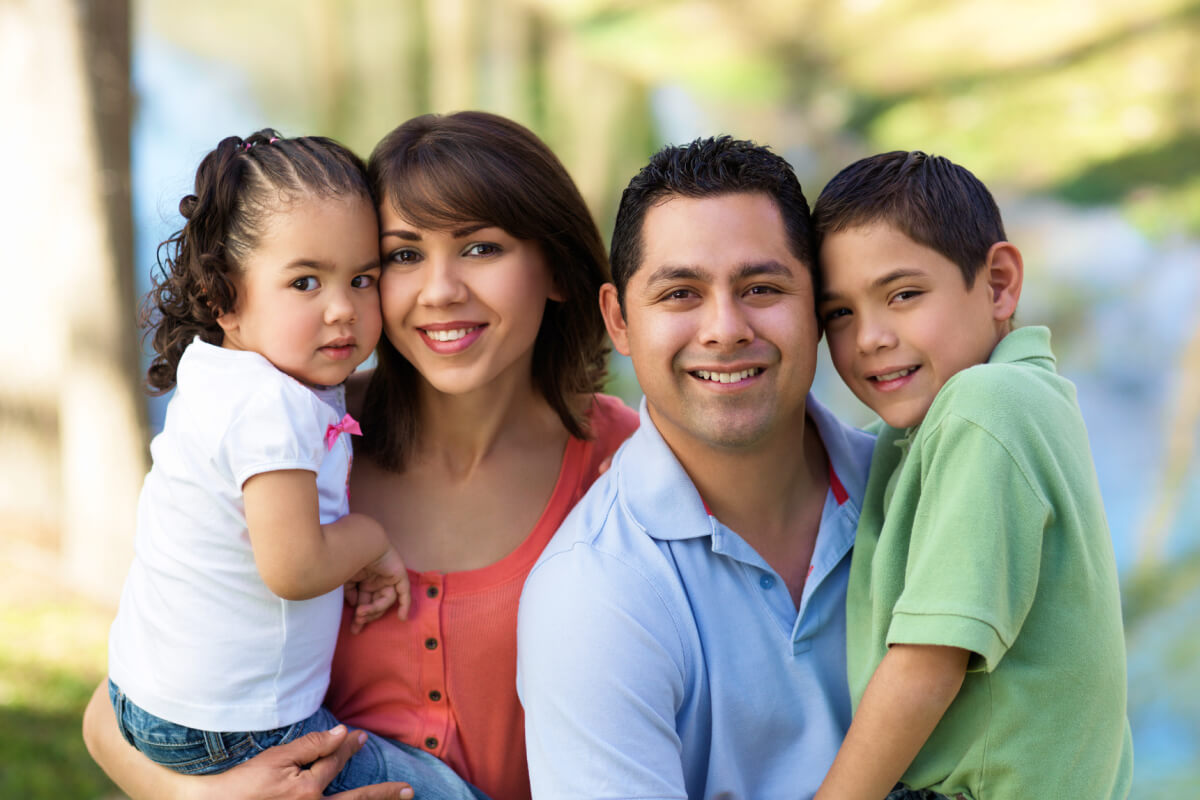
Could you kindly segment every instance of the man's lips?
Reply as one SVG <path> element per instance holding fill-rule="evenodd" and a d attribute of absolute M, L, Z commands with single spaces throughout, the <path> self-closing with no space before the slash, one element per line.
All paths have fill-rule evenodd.
<path fill-rule="evenodd" d="M 724 384 L 736 383 L 761 374 L 765 368 L 761 367 L 749 367 L 744 369 L 734 370 L 717 370 L 701 369 L 689 370 L 689 374 L 703 381 Z"/>

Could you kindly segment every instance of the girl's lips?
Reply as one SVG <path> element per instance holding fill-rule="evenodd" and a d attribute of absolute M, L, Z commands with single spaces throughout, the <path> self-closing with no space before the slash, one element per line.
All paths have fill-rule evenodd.
<path fill-rule="evenodd" d="M 343 345 L 332 345 L 321 347 L 320 350 L 329 358 L 336 361 L 344 360 L 349 358 L 354 354 L 356 347 L 352 344 L 345 344 Z"/>
<path fill-rule="evenodd" d="M 416 327 L 422 340 L 430 350 L 438 354 L 451 355 L 464 351 L 482 336 L 488 324 L 462 323 L 443 323 L 424 327 Z"/>

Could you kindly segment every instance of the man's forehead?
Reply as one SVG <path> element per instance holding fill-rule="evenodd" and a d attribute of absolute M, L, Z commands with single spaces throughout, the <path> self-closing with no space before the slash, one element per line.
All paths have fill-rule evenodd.
<path fill-rule="evenodd" d="M 777 205 L 770 196 L 759 192 L 743 192 L 698 198 L 673 196 L 648 209 L 643 223 L 640 264 L 635 276 L 645 283 L 672 276 L 708 280 L 718 280 L 755 271 L 797 272 L 805 269 L 792 252 L 787 231 Z"/>

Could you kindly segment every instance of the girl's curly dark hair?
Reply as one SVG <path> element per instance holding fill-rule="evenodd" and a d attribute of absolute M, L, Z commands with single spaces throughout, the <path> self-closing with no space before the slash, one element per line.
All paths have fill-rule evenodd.
<path fill-rule="evenodd" d="M 157 270 L 152 276 L 152 287 L 142 302 L 141 322 L 156 352 L 147 374 L 147 386 L 153 394 L 162 394 L 175 387 L 177 367 L 185 349 L 196 338 L 218 346 L 224 338 L 217 317 L 234 309 L 237 297 L 234 279 L 247 255 L 257 246 L 270 216 L 283 210 L 280 204 L 312 195 L 323 197 L 354 196 L 372 202 L 363 161 L 336 141 L 319 135 L 286 139 L 269 127 L 246 137 L 228 136 L 203 158 L 197 170 L 193 193 L 184 196 L 178 205 L 185 224 L 158 246 Z"/>

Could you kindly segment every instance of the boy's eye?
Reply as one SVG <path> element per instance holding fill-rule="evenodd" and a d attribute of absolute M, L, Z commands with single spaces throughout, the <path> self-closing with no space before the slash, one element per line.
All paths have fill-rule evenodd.
<path fill-rule="evenodd" d="M 904 300 L 908 300 L 919 296 L 923 293 L 919 290 L 909 289 L 898 291 L 894 296 L 894 299 L 903 301 Z"/>
<path fill-rule="evenodd" d="M 352 287 L 357 288 L 369 288 L 376 284 L 377 279 L 376 276 L 367 274 L 354 276 L 351 282 Z"/>
<path fill-rule="evenodd" d="M 494 255 L 500 252 L 500 247 L 492 243 L 483 242 L 469 245 L 463 254 L 469 256 L 484 257 Z"/>
<path fill-rule="evenodd" d="M 319 285 L 317 278 L 313 276 L 305 276 L 292 281 L 290 285 L 291 287 L 303 292 L 309 292 L 315 290 Z"/>

